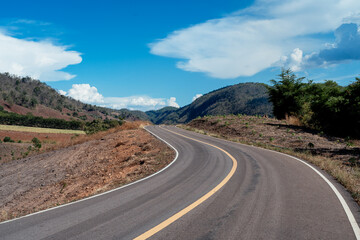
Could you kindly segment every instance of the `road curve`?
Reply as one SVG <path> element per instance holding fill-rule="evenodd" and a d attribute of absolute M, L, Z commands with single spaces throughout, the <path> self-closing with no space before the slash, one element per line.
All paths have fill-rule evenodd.
<path fill-rule="evenodd" d="M 208 198 L 175 221 L 152 233 L 151 239 L 356 239 L 353 228 L 345 211 L 338 198 L 328 184 L 308 166 L 290 157 L 277 153 L 197 134 L 173 127 L 149 126 L 148 130 L 160 137 L 177 149 L 179 156 L 167 169 L 147 179 L 109 193 L 48 211 L 0 224 L 0 239 L 133 239 L 167 221 L 208 194 Z M 356 226 L 360 219 L 359 207 L 342 187 L 324 174 L 342 195 L 355 218 Z M 236 160 L 236 170 L 231 156 Z M 229 178 L 225 184 L 221 185 L 225 178 Z"/>

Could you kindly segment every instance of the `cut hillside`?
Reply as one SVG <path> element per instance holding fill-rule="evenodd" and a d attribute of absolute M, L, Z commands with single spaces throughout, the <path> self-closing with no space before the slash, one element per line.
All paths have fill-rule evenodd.
<path fill-rule="evenodd" d="M 240 114 L 268 116 L 272 116 L 272 105 L 268 100 L 268 92 L 265 84 L 255 83 L 242 83 L 222 88 L 211 92 L 200 97 L 190 104 L 179 109 L 173 108 L 164 108 L 157 111 L 150 111 L 146 112 L 152 122 L 158 124 L 163 124 L 186 123 L 198 117 L 202 117 L 208 115 L 214 116 L 217 115 Z"/>
<path fill-rule="evenodd" d="M 29 114 L 46 118 L 55 118 L 69 120 L 78 120 L 91 121 L 95 119 L 114 119 L 119 118 L 133 120 L 147 120 L 146 114 L 138 111 L 122 110 L 118 110 L 86 104 L 66 96 L 61 95 L 57 91 L 46 84 L 37 80 L 32 79 L 28 77 L 20 77 L 8 74 L 9 73 L 0 73 L 0 104 L 6 111 L 16 113 L 23 115 Z"/>
<path fill-rule="evenodd" d="M 107 134 L 103 132 L 93 135 L 93 139 L 76 145 L 38 155 L 6 162 L 0 164 L 0 221 L 9 219 L 77 200 L 112 189 L 147 176 L 165 167 L 175 156 L 174 151 L 164 143 L 154 137 L 135 123 L 128 123 L 118 128 L 109 130 Z"/>

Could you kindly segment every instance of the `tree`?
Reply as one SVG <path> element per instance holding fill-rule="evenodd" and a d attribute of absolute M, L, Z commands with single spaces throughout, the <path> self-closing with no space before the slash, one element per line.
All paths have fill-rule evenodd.
<path fill-rule="evenodd" d="M 350 133 L 349 136 L 355 136 L 360 137 L 360 78 L 356 78 L 356 81 L 345 88 L 344 95 L 344 104 L 343 108 L 341 112 L 341 116 L 343 116 L 344 120 L 342 123 L 345 128 L 346 126 L 346 131 Z"/>
<path fill-rule="evenodd" d="M 304 87 L 307 85 L 301 82 L 305 78 L 297 78 L 295 74 L 289 69 L 283 69 L 279 77 L 280 81 L 271 80 L 272 86 L 267 87 L 269 92 L 269 99 L 273 104 L 273 113 L 275 117 L 279 119 L 283 119 L 287 116 L 295 116 L 299 117 L 301 115 L 302 107 L 305 101 L 304 94 Z"/>

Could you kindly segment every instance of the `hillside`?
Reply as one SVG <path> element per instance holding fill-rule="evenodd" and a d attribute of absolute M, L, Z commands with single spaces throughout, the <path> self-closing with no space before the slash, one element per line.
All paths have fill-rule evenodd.
<path fill-rule="evenodd" d="M 252 115 L 263 115 L 272 116 L 272 105 L 268 100 L 268 95 L 267 90 L 264 84 L 256 83 L 243 83 L 230 86 L 210 92 L 197 99 L 190 104 L 179 109 L 172 107 L 166 107 L 159 110 L 155 110 L 144 112 L 125 109 L 118 110 L 86 104 L 66 96 L 61 95 L 57 91 L 46 84 L 28 77 L 20 77 L 11 75 L 7 73 L 0 74 L 0 104 L 5 111 L 23 115 L 30 114 L 36 116 L 47 118 L 55 118 L 67 120 L 78 120 L 91 121 L 95 119 L 117 119 L 119 118 L 129 120 L 149 120 L 156 124 L 164 124 L 185 123 L 200 116 L 211 115 L 241 114 Z"/>
<path fill-rule="evenodd" d="M 156 111 L 150 111 L 146 112 L 152 122 L 159 124 L 185 123 L 200 116 L 213 115 L 241 114 L 252 115 L 263 115 L 272 116 L 272 105 L 268 100 L 268 95 L 267 90 L 264 84 L 256 83 L 242 83 L 226 87 L 216 90 L 204 95 L 188 105 L 179 109 L 167 107 Z"/>
<path fill-rule="evenodd" d="M 96 119 L 114 119 L 119 118 L 135 120 L 140 119 L 147 119 L 146 115 L 137 111 L 123 110 L 115 110 L 83 103 L 72 98 L 61 95 L 57 91 L 46 84 L 28 77 L 20 77 L 8 74 L 9 73 L 0 73 L 0 104 L 6 111 L 24 115 L 29 114 L 36 116 L 48 118 L 55 118 L 67 120 L 88 120 L 90 121 Z"/>
<path fill-rule="evenodd" d="M 163 108 L 158 110 L 154 110 L 148 111 L 146 113 L 149 118 L 150 121 L 156 124 L 158 124 L 162 123 L 167 120 L 168 122 L 170 118 L 172 120 L 177 123 L 178 119 L 178 114 L 176 113 L 178 109 L 179 108 L 173 107 L 165 107 Z M 173 118 L 170 117 L 173 116 Z"/>

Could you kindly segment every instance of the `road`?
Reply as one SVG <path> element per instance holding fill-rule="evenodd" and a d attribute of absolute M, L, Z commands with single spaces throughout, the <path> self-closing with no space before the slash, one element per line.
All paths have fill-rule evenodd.
<path fill-rule="evenodd" d="M 291 157 L 270 151 L 213 138 L 169 126 L 149 126 L 148 130 L 160 137 L 174 147 L 178 152 L 178 157 L 167 169 L 147 179 L 102 195 L 37 214 L 0 224 L 0 239 L 123 239 L 144 238 L 148 236 L 153 239 L 356 239 L 355 232 L 359 234 L 358 223 L 360 219 L 359 208 L 342 186 L 323 173 L 345 200 L 342 204 L 329 184 L 309 166 Z M 355 219 L 351 226 L 351 215 Z"/>

